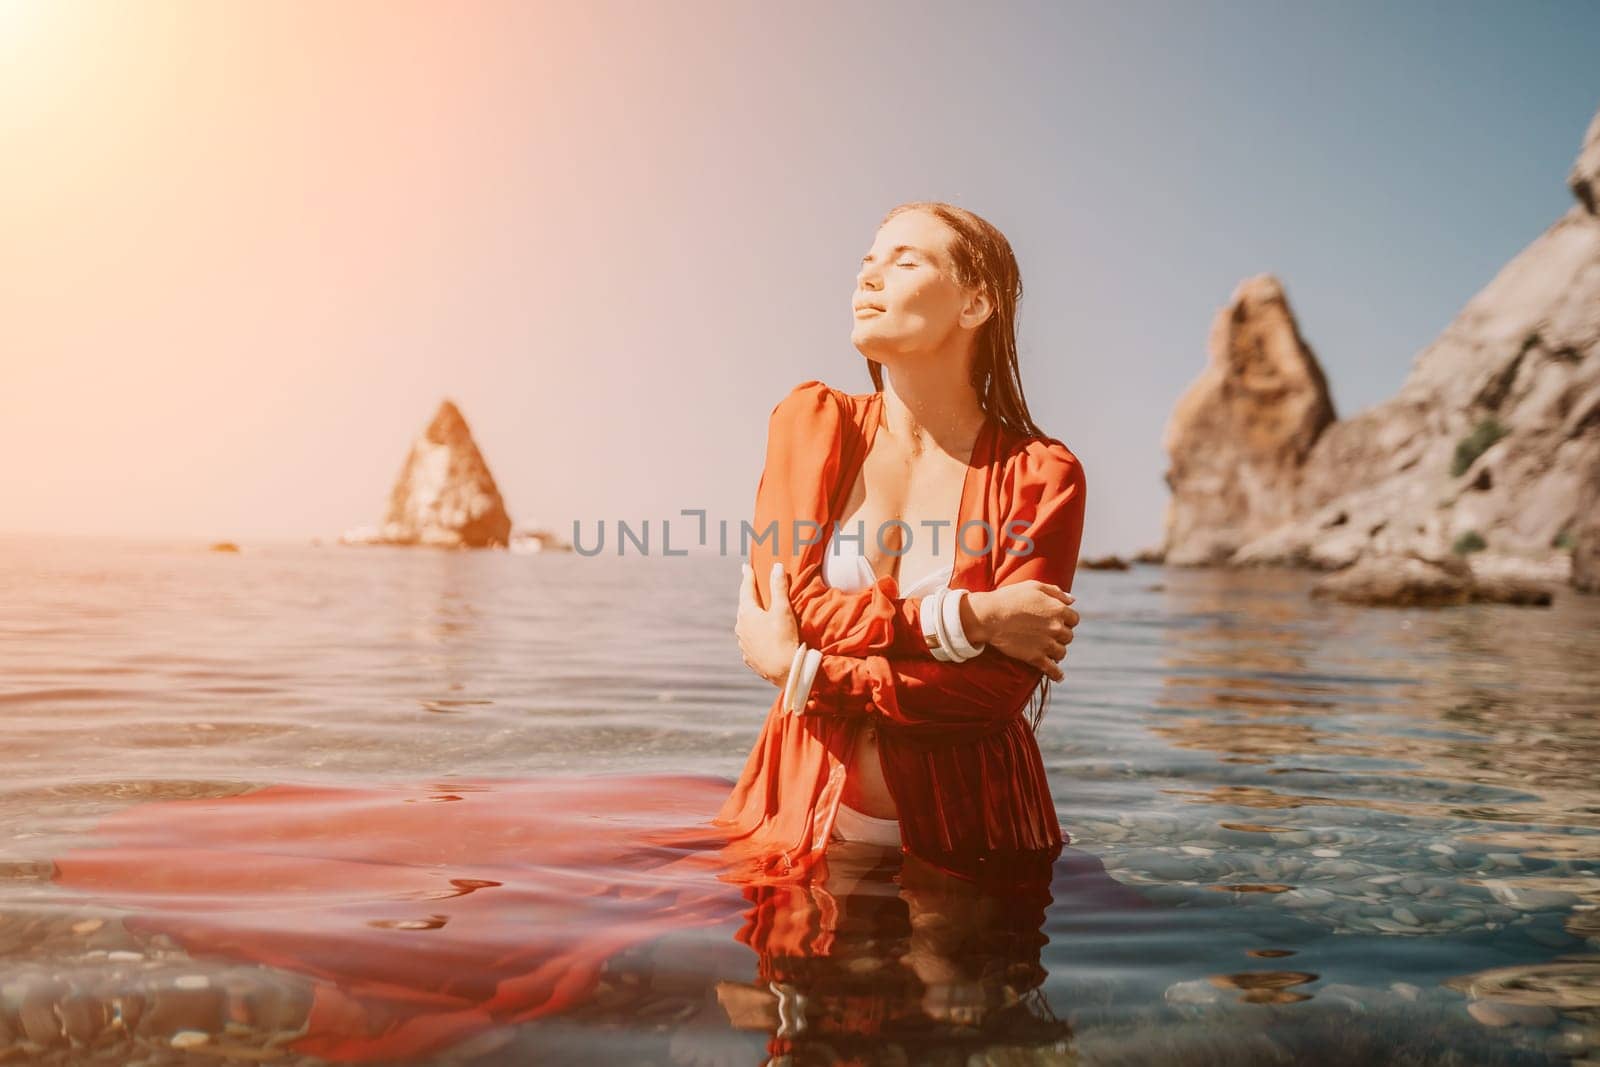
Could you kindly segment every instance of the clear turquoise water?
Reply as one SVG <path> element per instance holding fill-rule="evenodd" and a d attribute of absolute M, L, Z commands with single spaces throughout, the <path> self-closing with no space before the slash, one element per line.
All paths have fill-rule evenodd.
<path fill-rule="evenodd" d="M 893 864 L 866 874 L 833 959 L 803 961 L 774 990 L 738 933 L 740 916 L 650 938 L 617 952 L 596 995 L 569 1011 L 487 1030 L 413 1062 L 762 1063 L 781 1052 L 793 1062 L 1290 1063 L 1565 1063 L 1600 1053 L 1600 600 L 1560 592 L 1551 609 L 1480 605 L 1439 611 L 1358 609 L 1309 599 L 1310 575 L 1136 569 L 1080 573 L 1075 590 L 1083 620 L 1039 737 L 1069 845 L 1028 948 L 1015 920 L 957 907 L 931 956 L 908 922 Z M 201 977 L 253 987 L 292 1032 L 310 978 L 291 967 L 248 966 L 137 933 L 122 921 L 135 911 L 76 905 L 52 883 L 52 858 L 92 840 L 96 821 L 144 801 L 233 796 L 281 782 L 341 788 L 476 779 L 535 782 L 585 774 L 735 776 L 772 696 L 744 667 L 730 632 L 739 577 L 737 558 L 611 559 L 284 545 L 213 554 L 200 545 L 8 537 L 0 551 L 0 1062 L 221 1062 L 169 1047 L 185 1021 L 177 1009 L 122 1030 L 95 1013 L 121 992 L 155 1005 Z M 266 1013 L 206 1042 L 272 1050 Z M 1108 876 L 1152 906 L 1132 912 L 1098 906 Z M 1033 961 L 1045 977 L 1006 985 L 984 977 Z M 272 1062 L 318 1062 L 286 1052 Z"/>

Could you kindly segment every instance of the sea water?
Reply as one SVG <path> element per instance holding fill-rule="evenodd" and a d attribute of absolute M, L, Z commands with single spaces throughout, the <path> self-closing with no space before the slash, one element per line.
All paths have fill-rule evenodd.
<path fill-rule="evenodd" d="M 529 946 L 558 933 L 571 944 L 644 916 L 567 1006 L 514 1022 L 493 1013 L 399 1062 L 868 1063 L 1563 1063 L 1600 1053 L 1600 600 L 1561 589 L 1548 609 L 1479 605 L 1438 610 L 1357 608 L 1309 598 L 1312 575 L 1282 571 L 1222 572 L 1139 566 L 1125 572 L 1080 571 L 1074 587 L 1082 620 L 1038 735 L 1068 845 L 1037 914 L 920 881 L 870 855 L 832 896 L 803 890 L 651 926 L 685 897 L 618 866 L 619 890 L 554 919 L 569 871 L 547 862 L 524 917 Z M 227 846 L 234 799 L 290 786 L 333 827 L 370 793 L 401 799 L 487 799 L 500 834 L 584 811 L 516 810 L 518 789 L 570 781 L 691 782 L 711 807 L 741 769 L 774 692 L 743 666 L 733 633 L 740 560 L 720 557 L 622 558 L 248 542 L 235 554 L 193 543 L 9 536 L 0 540 L 0 1062 L 326 1062 L 296 1046 L 317 988 L 350 988 L 367 957 L 229 955 L 225 935 L 186 940 L 140 926 L 138 898 L 86 903 L 57 884 L 55 861 L 107 844 L 103 821 L 174 799 L 209 803 L 182 861 L 227 882 L 244 853 Z M 465 838 L 443 863 L 415 843 L 406 865 L 465 886 L 428 904 L 435 925 L 362 916 L 398 945 L 429 945 L 428 981 L 469 1004 L 513 988 L 456 918 L 504 879 L 460 877 L 484 846 Z M 258 878 L 260 928 L 290 947 L 343 906 L 384 913 L 365 878 L 386 856 L 384 843 L 329 836 L 319 862 L 363 863 L 342 902 L 337 878 L 313 903 Z M 756 954 L 752 925 L 794 922 L 809 932 L 789 955 Z M 620 793 L 606 810 L 632 818 Z"/>

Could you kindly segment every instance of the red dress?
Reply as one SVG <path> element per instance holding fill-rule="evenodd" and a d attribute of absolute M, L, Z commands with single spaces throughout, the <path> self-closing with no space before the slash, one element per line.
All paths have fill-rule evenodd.
<path fill-rule="evenodd" d="M 904 851 L 962 877 L 1000 869 L 1042 851 L 1058 853 L 1064 842 L 1037 744 L 1023 714 L 1043 672 L 991 648 L 963 663 L 934 659 L 920 632 L 921 596 L 900 597 L 892 576 L 856 592 L 831 589 L 823 578 L 824 554 L 882 418 L 883 393 L 847 394 L 812 379 L 795 387 L 771 412 L 765 468 L 758 487 L 749 558 L 759 580 L 779 561 L 788 573 L 801 641 L 824 652 L 804 715 L 788 715 L 778 693 L 738 781 L 716 819 L 752 863 L 773 877 L 806 877 L 822 858 L 842 794 L 849 755 L 863 726 L 876 723 L 883 774 L 898 808 Z M 949 587 L 979 591 L 1033 578 L 1071 590 L 1084 518 L 1085 482 L 1081 464 L 1060 440 L 1012 433 L 991 416 L 981 429 L 963 485 L 955 530 L 959 543 Z"/>

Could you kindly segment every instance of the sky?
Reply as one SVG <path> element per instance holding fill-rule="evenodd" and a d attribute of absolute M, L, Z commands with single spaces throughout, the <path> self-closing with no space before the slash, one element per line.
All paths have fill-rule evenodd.
<path fill-rule="evenodd" d="M 410 444 L 445 397 L 459 404 L 518 524 L 592 536 L 599 520 L 659 523 L 697 507 L 734 528 L 751 513 L 770 410 L 793 385 L 815 377 L 854 393 L 871 389 L 864 360 L 849 342 L 854 273 L 885 211 L 904 200 L 945 199 L 983 215 L 1007 235 L 1021 263 L 1020 366 L 1034 420 L 1078 454 L 1088 479 L 1085 553 L 1127 552 L 1160 542 L 1166 496 L 1161 434 L 1174 403 L 1205 365 L 1209 323 L 1243 278 L 1275 273 L 1346 417 L 1386 398 L 1463 304 L 1572 203 L 1564 180 L 1600 98 L 1600 4 L 1590 2 L 1202 3 L 650 2 L 0 1 L 0 532 L 276 541 L 320 538 L 379 521 Z"/>

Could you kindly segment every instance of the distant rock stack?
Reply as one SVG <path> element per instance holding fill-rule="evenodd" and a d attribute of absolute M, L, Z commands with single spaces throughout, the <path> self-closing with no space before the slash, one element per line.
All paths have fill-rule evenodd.
<path fill-rule="evenodd" d="M 1291 519 L 1302 466 L 1321 433 L 1336 417 L 1324 374 L 1311 349 L 1302 338 L 1280 282 L 1269 274 L 1242 281 L 1211 327 L 1208 368 L 1179 401 L 1169 421 L 1163 443 L 1171 461 L 1166 480 L 1172 492 L 1166 515 L 1167 561 L 1176 565 L 1226 563 L 1243 544 Z"/>
<path fill-rule="evenodd" d="M 446 399 L 423 434 L 415 441 L 390 497 L 389 510 L 378 539 L 384 543 L 452 547 L 505 547 L 508 543 L 512 523 L 495 482 L 458 408 Z"/>
<path fill-rule="evenodd" d="M 1247 282 L 1217 320 L 1209 368 L 1175 410 L 1166 440 L 1172 463 L 1165 557 L 1169 563 L 1286 564 L 1333 570 L 1370 558 L 1467 559 L 1478 579 L 1517 577 L 1595 588 L 1600 548 L 1600 337 L 1600 117 L 1597 113 L 1568 181 L 1577 202 L 1499 272 L 1417 358 L 1396 397 L 1335 423 L 1313 360 L 1297 348 L 1292 319 L 1267 296 L 1250 296 L 1259 279 Z"/>

